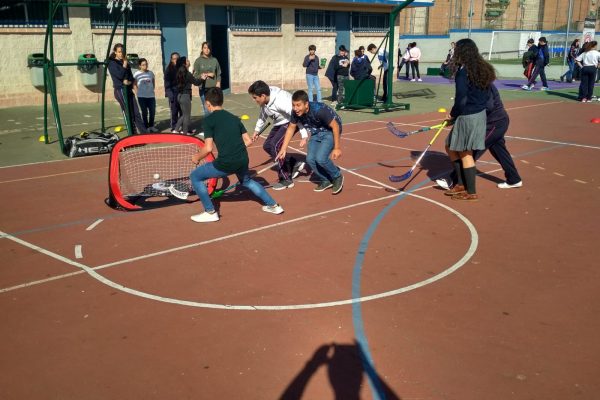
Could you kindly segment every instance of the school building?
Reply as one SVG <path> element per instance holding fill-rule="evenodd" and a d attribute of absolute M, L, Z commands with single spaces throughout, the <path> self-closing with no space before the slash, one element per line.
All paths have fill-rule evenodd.
<path fill-rule="evenodd" d="M 202 42 L 209 41 L 222 69 L 222 87 L 234 93 L 244 93 L 249 85 L 257 79 L 288 89 L 304 87 L 306 83 L 302 62 L 310 44 L 317 45 L 317 56 L 329 60 L 341 43 L 351 50 L 373 43 L 379 45 L 389 28 L 389 11 L 400 2 L 396 0 L 288 0 L 271 1 L 241 0 L 229 1 L 166 0 L 157 2 L 135 1 L 129 16 L 127 36 L 127 52 L 148 59 L 150 68 L 156 75 L 156 97 L 163 97 L 163 71 L 172 51 L 189 57 L 192 63 L 199 55 Z M 40 88 L 40 67 L 26 65 L 30 54 L 43 53 L 45 32 L 48 19 L 48 0 L 9 0 L 0 3 L 0 51 L 4 56 L 0 66 L 0 107 L 43 104 L 43 80 Z M 62 7 L 57 13 L 54 22 L 54 63 L 76 61 L 81 54 L 94 53 L 99 61 L 105 59 L 114 17 L 106 7 Z M 90 102 L 100 101 L 101 85 L 90 83 L 89 75 L 85 76 L 74 66 L 57 66 L 56 80 L 59 103 Z M 424 10 L 434 5 L 433 1 L 417 0 L 410 6 Z M 107 4 L 107 0 L 67 0 L 74 3 L 96 3 Z M 122 28 L 115 36 L 112 44 L 124 41 Z M 112 82 L 107 78 L 107 99 L 112 99 Z M 399 17 L 396 23 L 396 36 L 403 33 L 399 28 Z M 322 74 L 322 82 L 326 86 L 326 79 Z"/>

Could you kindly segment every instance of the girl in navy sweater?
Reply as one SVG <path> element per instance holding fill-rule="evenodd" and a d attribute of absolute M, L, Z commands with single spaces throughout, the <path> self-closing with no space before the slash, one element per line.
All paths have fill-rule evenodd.
<path fill-rule="evenodd" d="M 456 90 L 454 106 L 447 118 L 448 123 L 454 125 L 446 140 L 446 150 L 452 162 L 458 177 L 458 184 L 444 193 L 456 200 L 477 201 L 478 197 L 476 193 L 476 169 L 472 151 L 485 149 L 486 118 L 486 108 L 490 93 L 490 88 L 496 77 L 494 67 L 482 58 L 476 45 L 471 39 L 461 39 L 456 44 L 453 62 L 457 67 L 455 78 Z"/>

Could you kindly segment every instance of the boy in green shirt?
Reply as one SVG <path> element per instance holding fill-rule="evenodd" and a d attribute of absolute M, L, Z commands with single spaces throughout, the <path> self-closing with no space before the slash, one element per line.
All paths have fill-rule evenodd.
<path fill-rule="evenodd" d="M 240 119 L 227 111 L 223 109 L 223 91 L 219 88 L 211 88 L 206 91 L 206 105 L 210 113 L 204 120 L 204 132 L 205 144 L 203 148 L 192 157 L 192 162 L 197 164 L 207 155 L 213 151 L 214 144 L 218 149 L 218 155 L 214 162 L 206 163 L 195 169 L 190 175 L 190 180 L 204 207 L 205 211 L 190 218 L 196 222 L 214 222 L 219 220 L 219 216 L 214 207 L 204 181 L 210 178 L 222 178 L 235 173 L 241 185 L 247 188 L 263 202 L 262 210 L 269 213 L 280 214 L 284 212 L 283 208 L 274 200 L 260 184 L 250 178 L 248 170 L 249 159 L 246 146 L 252 145 L 252 141 Z"/>

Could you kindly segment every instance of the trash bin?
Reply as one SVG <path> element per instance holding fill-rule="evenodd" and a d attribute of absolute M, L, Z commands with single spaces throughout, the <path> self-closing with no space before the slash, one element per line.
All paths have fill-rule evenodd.
<path fill-rule="evenodd" d="M 40 87 L 44 87 L 44 75 L 43 71 L 44 59 L 44 53 L 34 53 L 28 55 L 27 66 L 30 70 L 30 78 L 33 86 Z"/>
<path fill-rule="evenodd" d="M 127 56 L 128 62 L 131 68 L 133 73 L 135 73 L 138 69 L 139 71 L 139 58 L 138 54 L 134 53 L 128 53 Z"/>
<path fill-rule="evenodd" d="M 95 54 L 91 53 L 81 54 L 78 59 L 78 69 L 81 73 L 81 80 L 83 85 L 88 86 L 96 86 L 98 83 L 98 75 L 97 60 Z"/>

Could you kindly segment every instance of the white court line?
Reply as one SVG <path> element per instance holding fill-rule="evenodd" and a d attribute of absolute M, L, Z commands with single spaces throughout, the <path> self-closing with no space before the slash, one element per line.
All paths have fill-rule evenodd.
<path fill-rule="evenodd" d="M 558 176 L 563 177 L 566 175 L 557 172 L 554 172 L 552 173 Z"/>
<path fill-rule="evenodd" d="M 379 146 L 392 148 L 406 150 L 412 151 L 416 151 L 416 149 L 414 149 L 398 146 L 391 145 L 375 142 L 368 141 L 351 138 L 343 137 L 342 135 L 342 139 L 345 140 L 352 141 L 369 144 Z"/>
<path fill-rule="evenodd" d="M 99 168 L 96 168 L 84 170 L 74 171 L 48 175 L 24 178 L 17 179 L 5 181 L 0 181 L 0 185 L 1 184 L 26 181 L 31 180 L 48 178 L 52 177 L 76 174 L 92 171 L 107 169 L 109 167 L 103 167 Z"/>
<path fill-rule="evenodd" d="M 554 144 L 577 147 L 593 149 L 600 150 L 600 146 L 585 145 L 573 143 L 546 140 L 534 138 L 529 138 L 513 136 L 506 136 L 507 138 L 523 140 L 527 141 L 531 141 L 545 143 Z"/>
<path fill-rule="evenodd" d="M 76 260 L 77 259 L 79 259 L 83 258 L 82 249 L 82 245 L 78 245 L 80 244 L 76 245 L 75 246 L 74 251 Z"/>
<path fill-rule="evenodd" d="M 103 222 L 103 219 L 99 219 L 86 228 L 86 231 L 91 231 L 93 229 L 102 222 Z"/>
<path fill-rule="evenodd" d="M 521 159 L 520 161 L 525 164 L 529 164 L 529 161 L 528 161 Z"/>
<path fill-rule="evenodd" d="M 535 168 L 542 170 L 545 170 L 546 168 L 539 166 L 536 165 Z"/>
<path fill-rule="evenodd" d="M 574 181 L 582 184 L 587 184 L 588 182 L 576 179 L 574 179 Z"/>
<path fill-rule="evenodd" d="M 359 186 L 373 188 L 379 189 L 383 189 L 383 187 L 379 186 L 363 184 L 358 183 L 355 185 Z"/>

